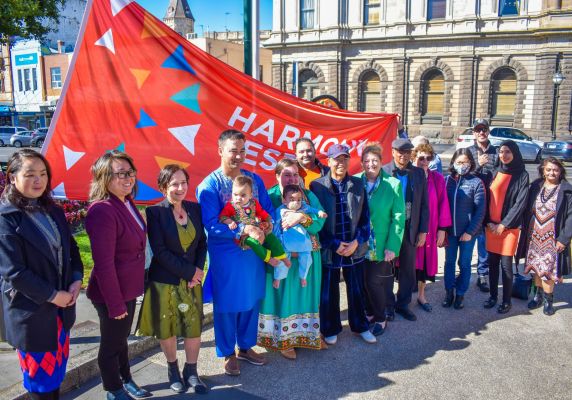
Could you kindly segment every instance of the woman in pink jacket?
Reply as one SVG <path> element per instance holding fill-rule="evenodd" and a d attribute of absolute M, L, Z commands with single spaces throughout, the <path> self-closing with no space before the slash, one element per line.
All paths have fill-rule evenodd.
<path fill-rule="evenodd" d="M 416 263 L 416 270 L 418 285 L 418 297 L 417 302 L 426 312 L 432 312 L 432 307 L 425 297 L 425 287 L 427 281 L 434 282 L 438 267 L 438 259 L 437 248 L 444 245 L 446 237 L 446 230 L 451 224 L 451 218 L 449 204 L 447 194 L 445 188 L 445 181 L 443 176 L 438 172 L 429 169 L 429 165 L 435 156 L 434 150 L 430 144 L 421 144 L 415 148 L 413 155 L 414 164 L 424 170 L 427 178 L 427 183 L 429 210 L 429 228 L 425 245 L 422 247 L 417 248 Z"/>

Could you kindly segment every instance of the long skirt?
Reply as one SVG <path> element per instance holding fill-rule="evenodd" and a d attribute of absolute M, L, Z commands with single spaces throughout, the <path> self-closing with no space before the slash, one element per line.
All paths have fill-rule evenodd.
<path fill-rule="evenodd" d="M 57 318 L 58 332 L 58 347 L 56 351 L 46 352 L 26 352 L 21 350 L 17 350 L 21 369 L 23 374 L 23 386 L 28 392 L 39 393 L 45 393 L 57 390 L 60 386 L 64 378 L 69 354 L 69 343 L 70 335 L 63 327 L 62 319 L 59 315 Z"/>

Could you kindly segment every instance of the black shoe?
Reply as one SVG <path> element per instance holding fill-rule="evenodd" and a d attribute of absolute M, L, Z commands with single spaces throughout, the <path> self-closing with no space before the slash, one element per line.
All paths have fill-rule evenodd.
<path fill-rule="evenodd" d="M 148 391 L 138 386 L 133 380 L 133 379 L 128 380 L 130 381 L 124 382 L 123 386 L 126 391 L 132 396 L 136 398 L 143 398 L 150 397 L 151 395 Z"/>
<path fill-rule="evenodd" d="M 452 289 L 447 289 L 446 291 L 446 295 L 444 301 L 442 302 L 442 306 L 446 308 L 451 307 L 452 303 L 453 305 L 454 297 L 454 290 Z"/>
<path fill-rule="evenodd" d="M 431 312 L 432 310 L 432 306 L 429 302 L 423 303 L 422 304 L 418 298 L 417 301 L 417 302 L 422 309 L 427 312 Z"/>
<path fill-rule="evenodd" d="M 483 276 L 479 276 L 477 280 L 477 285 L 481 291 L 486 293 L 490 292 L 490 288 L 489 288 L 487 280 L 487 276 L 481 275 Z"/>
<path fill-rule="evenodd" d="M 183 380 L 186 386 L 190 389 L 191 393 L 201 394 L 205 394 L 208 392 L 208 388 L 200 378 L 196 370 L 196 364 L 185 363 L 185 366 L 183 370 Z"/>
<path fill-rule="evenodd" d="M 407 308 L 396 308 L 395 311 L 397 313 L 403 317 L 405 319 L 411 321 L 416 321 L 417 319 L 416 315 Z"/>
<path fill-rule="evenodd" d="M 544 293 L 542 288 L 537 288 L 534 296 L 532 300 L 527 304 L 528 309 L 535 309 L 540 307 L 543 303 L 543 295 Z"/>
<path fill-rule="evenodd" d="M 512 306 L 511 307 L 511 303 L 509 303 L 503 302 L 502 304 L 498 306 L 497 311 L 500 314 L 504 314 L 509 312 Z"/>
<path fill-rule="evenodd" d="M 369 330 L 374 336 L 378 336 L 382 335 L 385 331 L 386 328 L 383 327 L 381 323 L 375 322 Z"/>
<path fill-rule="evenodd" d="M 554 314 L 555 313 L 555 309 L 553 307 L 553 293 L 544 293 L 544 304 L 543 313 L 548 316 L 550 316 Z"/>
<path fill-rule="evenodd" d="M 133 399 L 125 390 L 121 389 L 116 391 L 111 392 L 111 391 L 106 393 L 106 399 L 109 400 L 133 400 Z"/>
<path fill-rule="evenodd" d="M 463 309 L 464 307 L 464 302 L 463 304 L 464 298 L 464 296 L 457 295 L 455 298 L 453 307 L 456 309 Z"/>
<path fill-rule="evenodd" d="M 489 309 L 493 308 L 497 303 L 497 298 L 489 297 L 490 298 L 483 303 L 484 308 Z"/>
<path fill-rule="evenodd" d="M 176 393 L 182 393 L 186 390 L 182 380 L 178 367 L 178 361 L 168 362 L 168 378 L 170 385 L 170 389 Z"/>
<path fill-rule="evenodd" d="M 386 310 L 385 313 L 386 321 L 394 321 L 395 317 L 395 314 L 394 310 Z"/>

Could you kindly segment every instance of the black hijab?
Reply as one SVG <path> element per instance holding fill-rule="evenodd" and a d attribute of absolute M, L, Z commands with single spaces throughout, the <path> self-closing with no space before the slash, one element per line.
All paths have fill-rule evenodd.
<path fill-rule="evenodd" d="M 511 175 L 518 175 L 524 171 L 525 171 L 525 165 L 520 151 L 517 144 L 512 140 L 505 140 L 498 146 L 499 152 L 502 146 L 508 147 L 511 151 L 513 155 L 513 159 L 509 164 L 505 164 L 500 161 L 500 156 L 498 159 L 497 171 L 500 172 Z"/>

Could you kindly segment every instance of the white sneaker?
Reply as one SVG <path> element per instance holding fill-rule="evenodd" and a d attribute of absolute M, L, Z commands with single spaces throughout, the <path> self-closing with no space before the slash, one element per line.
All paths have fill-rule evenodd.
<path fill-rule="evenodd" d="M 324 341 L 325 341 L 327 345 L 335 345 L 337 342 L 337 335 L 332 336 L 326 337 L 325 336 Z"/>
<path fill-rule="evenodd" d="M 365 332 L 360 333 L 360 335 L 364 341 L 368 343 L 373 344 L 377 342 L 376 338 L 369 330 L 363 331 Z"/>

